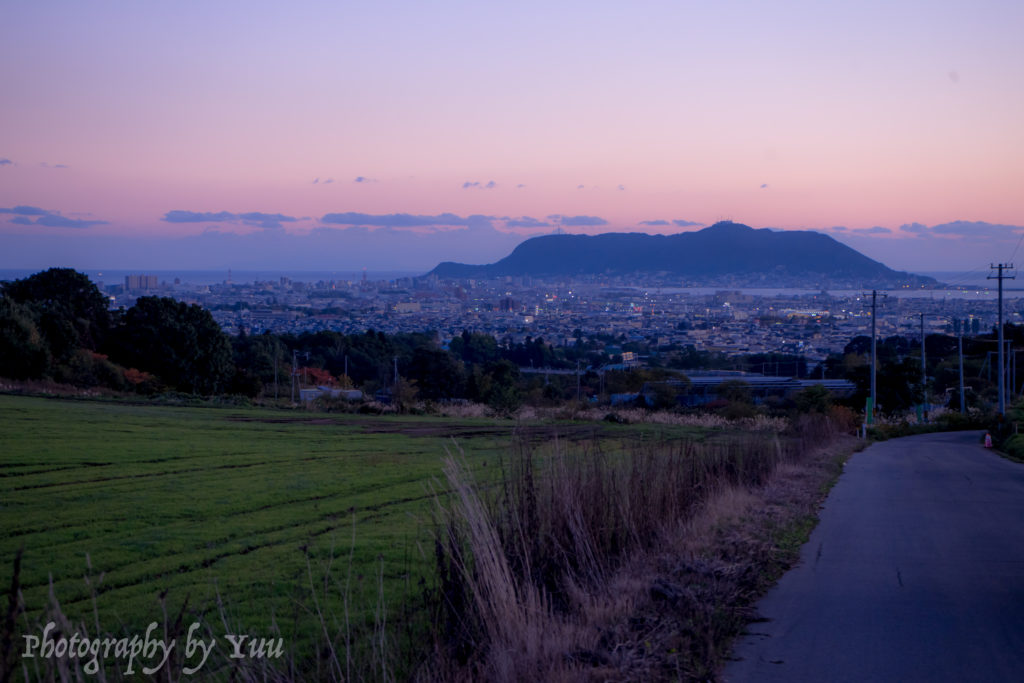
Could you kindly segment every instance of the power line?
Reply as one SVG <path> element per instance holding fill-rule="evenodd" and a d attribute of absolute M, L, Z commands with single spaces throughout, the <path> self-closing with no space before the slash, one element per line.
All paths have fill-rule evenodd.
<path fill-rule="evenodd" d="M 1022 241 L 1024 241 L 1024 231 L 1022 231 L 1014 250 L 1011 255 L 1010 260 L 1012 262 L 1017 252 L 1021 245 Z"/>
<path fill-rule="evenodd" d="M 968 271 L 960 272 L 959 276 L 950 280 L 945 281 L 944 284 L 955 287 L 972 282 L 977 283 L 973 276 L 977 275 L 981 275 L 982 271 L 988 270 L 988 267 L 984 265 L 979 265 L 979 266 Z"/>

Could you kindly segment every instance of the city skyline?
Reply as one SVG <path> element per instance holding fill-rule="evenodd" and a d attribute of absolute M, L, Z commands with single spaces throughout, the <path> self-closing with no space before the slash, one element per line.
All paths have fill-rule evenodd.
<path fill-rule="evenodd" d="M 364 6 L 319 1 L 286 6 L 233 2 L 141 6 L 134 3 L 10 3 L 2 9 L 5 106 L 0 113 L 0 267 L 212 268 L 233 267 L 429 269 L 441 260 L 483 263 L 499 259 L 526 237 L 553 232 L 678 232 L 729 219 L 756 227 L 819 230 L 894 268 L 913 271 L 968 270 L 1016 256 L 1024 230 L 1024 196 L 1016 185 L 1024 173 L 1024 91 L 1024 49 L 1017 37 L 1024 11 L 1018 3 L 932 3 L 907 1 L 836 7 L 807 2 L 760 3 L 521 3 L 514 6 L 385 2 Z"/>

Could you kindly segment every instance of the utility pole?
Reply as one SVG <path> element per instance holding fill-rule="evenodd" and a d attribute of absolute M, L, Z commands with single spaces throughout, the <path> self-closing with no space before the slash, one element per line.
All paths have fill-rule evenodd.
<path fill-rule="evenodd" d="M 305 352 L 301 353 L 294 349 L 293 350 L 293 364 L 291 373 L 292 389 L 292 403 L 295 403 L 296 399 L 296 385 L 299 377 L 298 364 L 298 356 L 302 355 L 308 360 L 310 356 L 310 352 Z"/>
<path fill-rule="evenodd" d="M 1016 365 L 1016 354 L 1012 343 L 1012 339 L 1006 339 L 1006 345 L 1007 361 L 1006 376 L 1007 394 L 1009 402 L 1012 403 L 1014 398 L 1016 379 L 1015 381 Z"/>
<path fill-rule="evenodd" d="M 870 381 L 870 394 L 869 401 L 866 412 L 866 423 L 871 426 L 874 422 L 874 416 L 876 405 L 876 368 L 877 346 L 877 329 L 876 325 L 877 315 L 877 302 L 878 294 L 877 290 L 872 290 L 871 295 L 871 358 Z M 883 299 L 888 295 L 882 294 Z"/>
<path fill-rule="evenodd" d="M 966 414 L 965 394 L 964 383 L 963 339 L 963 328 L 962 324 L 959 328 L 958 342 L 959 364 L 959 376 L 960 408 L 962 414 Z"/>
<path fill-rule="evenodd" d="M 1014 361 L 1014 353 L 1011 339 L 1006 339 L 1006 376 L 1005 380 L 1006 384 L 1007 403 L 1012 404 L 1014 395 L 1013 367 Z"/>
<path fill-rule="evenodd" d="M 926 382 L 926 366 L 925 343 L 925 313 L 920 313 L 921 352 L 922 385 Z"/>
<path fill-rule="evenodd" d="M 928 402 L 926 365 L 925 332 L 925 313 L 921 312 L 920 317 L 921 351 L 922 394 L 922 409 L 921 422 L 927 421 L 926 414 Z"/>
<path fill-rule="evenodd" d="M 997 276 L 989 275 L 987 279 L 998 279 L 998 362 L 999 372 L 998 376 L 999 412 L 1001 418 L 1004 414 L 1006 409 L 1005 380 L 1005 359 L 1003 317 L 1003 279 L 1015 279 L 1015 275 L 1005 275 L 1004 270 L 1013 269 L 1013 264 L 999 264 L 989 266 L 997 271 Z"/>
<path fill-rule="evenodd" d="M 581 383 L 580 366 L 580 362 L 581 361 L 577 360 L 576 377 L 577 375 L 577 401 L 580 402 L 581 400 Z"/>

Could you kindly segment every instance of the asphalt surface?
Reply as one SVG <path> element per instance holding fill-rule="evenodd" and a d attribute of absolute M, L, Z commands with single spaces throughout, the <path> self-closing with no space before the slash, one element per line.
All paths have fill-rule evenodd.
<path fill-rule="evenodd" d="M 852 457 L 825 504 L 819 524 L 801 553 L 801 560 L 756 607 L 767 621 L 750 624 L 748 635 L 739 640 L 722 678 L 728 682 L 871 681 L 1024 681 L 1024 466 L 1010 462 L 981 447 L 978 431 L 917 436 L 877 443 Z"/>

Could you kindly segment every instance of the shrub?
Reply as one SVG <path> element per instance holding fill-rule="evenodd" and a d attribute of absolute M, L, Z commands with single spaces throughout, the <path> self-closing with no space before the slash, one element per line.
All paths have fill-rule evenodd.
<path fill-rule="evenodd" d="M 737 420 L 753 418 L 756 414 L 756 408 L 751 404 L 744 401 L 730 401 L 722 410 L 722 414 L 726 419 L 733 420 Z"/>
<path fill-rule="evenodd" d="M 828 408 L 827 415 L 832 422 L 836 430 L 842 433 L 850 433 L 857 430 L 860 423 L 860 418 L 850 407 L 839 405 L 832 405 Z"/>
<path fill-rule="evenodd" d="M 59 382 L 66 383 L 81 387 L 93 387 L 100 386 L 118 390 L 125 388 L 125 383 L 124 369 L 110 362 L 106 356 L 86 349 L 78 349 L 72 353 L 67 363 L 56 367 L 54 373 L 54 378 Z"/>
<path fill-rule="evenodd" d="M 831 395 L 828 389 L 820 384 L 815 384 L 807 387 L 796 394 L 794 398 L 796 409 L 800 412 L 805 413 L 814 412 L 822 414 L 827 414 L 831 405 Z"/>

